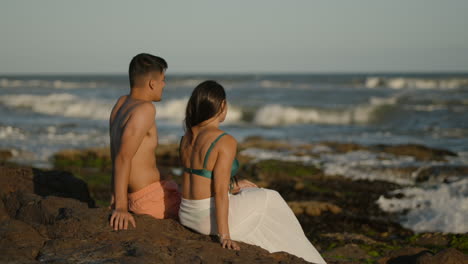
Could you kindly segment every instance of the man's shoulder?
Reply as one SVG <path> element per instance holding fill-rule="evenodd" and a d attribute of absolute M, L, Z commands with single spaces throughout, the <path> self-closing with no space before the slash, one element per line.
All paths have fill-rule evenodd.
<path fill-rule="evenodd" d="M 135 111 L 146 112 L 153 113 L 157 110 L 156 109 L 153 103 L 148 101 L 146 101 L 139 104 L 135 107 Z"/>
<path fill-rule="evenodd" d="M 117 106 L 121 106 L 126 100 L 128 97 L 128 95 L 123 95 L 119 97 L 115 105 Z"/>
<path fill-rule="evenodd" d="M 142 102 L 135 106 L 131 114 L 134 116 L 149 118 L 154 118 L 154 117 L 156 113 L 156 109 L 154 105 L 150 102 Z"/>

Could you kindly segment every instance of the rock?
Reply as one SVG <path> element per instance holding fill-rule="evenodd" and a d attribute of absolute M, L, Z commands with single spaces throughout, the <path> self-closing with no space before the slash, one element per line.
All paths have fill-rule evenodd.
<path fill-rule="evenodd" d="M 306 261 L 286 253 L 271 254 L 256 246 L 241 243 L 241 252 L 224 249 L 212 237 L 198 234 L 186 229 L 176 221 L 171 219 L 159 220 L 143 215 L 134 216 L 138 227 L 115 232 L 109 225 L 110 210 L 106 208 L 89 208 L 87 203 L 68 197 L 73 196 L 85 201 L 89 197 L 77 190 L 73 190 L 66 185 L 74 183 L 79 189 L 83 187 L 78 180 L 69 174 L 55 171 L 42 171 L 26 168 L 12 169 L 0 168 L 0 213 L 2 213 L 0 220 L 0 262 L 13 263 L 37 263 L 37 261 L 47 263 L 253 263 L 307 263 Z M 66 197 L 53 196 L 49 194 L 62 195 Z M 63 186 L 61 190 L 56 188 Z"/>
<path fill-rule="evenodd" d="M 69 198 L 64 198 L 52 196 L 45 197 L 46 198 L 28 202 L 28 203 L 22 205 L 17 211 L 15 218 L 23 221 L 27 223 L 32 223 L 43 224 L 45 225 L 54 223 L 58 219 L 60 219 L 67 215 L 67 211 L 88 208 L 88 205 L 77 200 Z"/>
<path fill-rule="evenodd" d="M 432 255 L 433 253 L 427 249 L 425 248 L 414 248 L 410 247 L 408 248 L 404 248 L 396 250 L 391 252 L 385 257 L 378 260 L 378 264 L 416 264 L 416 260 L 420 257 L 424 255 Z"/>
<path fill-rule="evenodd" d="M 252 136 L 245 138 L 238 146 L 239 150 L 241 150 L 249 148 L 258 148 L 270 150 L 289 150 L 293 149 L 293 145 L 292 147 L 290 143 L 284 141 L 276 140 L 267 140 L 260 136 Z"/>
<path fill-rule="evenodd" d="M 352 143 L 348 143 L 332 142 L 325 141 L 318 144 L 325 146 L 326 146 L 332 149 L 334 151 L 332 152 L 344 153 L 353 151 L 364 150 L 369 150 L 369 148 L 364 146 Z"/>
<path fill-rule="evenodd" d="M 322 171 L 316 167 L 311 165 L 306 165 L 299 162 L 293 162 L 274 160 L 262 160 L 257 163 L 248 165 L 242 172 L 242 175 L 248 175 L 256 181 L 263 182 L 270 184 L 277 182 L 277 184 L 283 184 L 283 182 L 291 182 L 295 185 L 297 181 L 302 181 L 305 179 L 317 177 L 317 175 L 321 175 Z"/>
<path fill-rule="evenodd" d="M 34 177 L 32 168 L 18 168 L 0 167 L 0 196 L 2 197 L 7 194 L 19 191 L 27 193 L 34 193 L 34 183 L 33 179 Z"/>
<path fill-rule="evenodd" d="M 104 148 L 97 148 L 79 149 L 63 150 L 53 155 L 52 160 L 54 167 L 61 170 L 68 170 L 76 168 L 97 168 L 102 171 L 112 169 L 112 164 L 110 154 L 110 150 L 109 146 Z"/>
<path fill-rule="evenodd" d="M 31 262 L 35 259 L 47 238 L 42 237 L 33 227 L 21 221 L 11 219 L 0 222 L 0 247 L 2 252 L 0 255 L 0 262 L 15 263 L 13 262 L 22 263 L 26 263 Z"/>
<path fill-rule="evenodd" d="M 0 167 L 0 193 L 0 197 L 5 197 L 16 192 L 30 194 L 36 194 L 42 196 L 52 195 L 77 199 L 88 204 L 90 206 L 94 206 L 94 202 L 90 197 L 86 183 L 76 178 L 71 174 L 67 172 L 53 171 L 45 171 L 37 169 L 27 168 L 18 168 Z M 8 203 L 4 205 L 8 208 Z"/>
<path fill-rule="evenodd" d="M 445 247 L 449 245 L 449 239 L 444 235 L 440 233 L 427 233 L 419 236 L 414 240 L 413 244 L 421 246 L 430 246 Z"/>
<path fill-rule="evenodd" d="M 68 218 L 58 221 L 53 225 L 49 227 L 49 236 L 54 239 L 48 241 L 40 251 L 38 258 L 41 262 L 54 262 L 58 263 L 79 261 L 84 262 L 102 261 L 150 263 L 190 263 L 194 262 L 209 263 L 221 263 L 225 262 L 240 263 L 248 263 L 253 259 L 258 259 L 258 263 L 270 263 L 277 262 L 277 256 L 273 256 L 264 250 L 254 246 L 241 243 L 242 250 L 239 252 L 223 249 L 209 237 L 191 232 L 183 227 L 177 222 L 170 219 L 158 220 L 148 216 L 134 216 L 138 227 L 123 231 L 112 231 L 108 224 L 108 219 L 110 211 L 104 208 L 73 211 Z M 291 260 L 291 263 L 307 263 L 286 253 L 281 259 L 286 260 Z"/>
<path fill-rule="evenodd" d="M 431 251 L 423 248 L 405 248 L 393 252 L 387 257 L 383 258 L 378 261 L 379 264 L 443 264 L 464 264 L 468 263 L 468 257 L 464 254 L 457 250 L 452 248 L 445 249 L 434 255 Z"/>
<path fill-rule="evenodd" d="M 315 201 L 303 201 L 301 202 L 288 202 L 288 204 L 296 215 L 303 214 L 305 214 L 311 216 L 319 216 L 324 212 L 330 212 L 334 214 L 339 214 L 343 210 L 339 207 L 331 203 Z"/>
<path fill-rule="evenodd" d="M 10 150 L 8 150 L 0 149 L 0 161 L 5 161 L 10 159 L 14 156 L 12 151 Z"/>
<path fill-rule="evenodd" d="M 404 156 L 411 156 L 418 160 L 425 161 L 435 160 L 438 161 L 445 161 L 446 156 L 457 156 L 457 154 L 453 152 L 446 150 L 426 147 L 426 146 L 414 144 L 405 144 L 401 145 L 377 145 L 373 147 L 374 149 L 395 155 Z"/>
<path fill-rule="evenodd" d="M 369 245 L 380 243 L 382 243 L 374 240 L 366 236 L 361 234 L 348 233 L 344 232 L 346 233 L 331 233 L 323 234 L 320 236 L 330 238 L 334 240 L 341 241 L 347 243 L 356 243 L 358 242 Z"/>
<path fill-rule="evenodd" d="M 462 175 L 468 175 L 468 166 L 458 166 L 440 165 L 438 166 L 431 166 L 422 168 L 418 170 L 415 178 L 417 182 L 435 182 L 440 183 L 450 181 L 450 177 L 459 177 Z"/>
<path fill-rule="evenodd" d="M 455 249 L 451 248 L 449 248 L 441 251 L 435 255 L 433 256 L 426 254 L 418 258 L 416 262 L 418 264 L 441 264 L 439 263 L 448 264 L 467 264 L 468 262 L 468 256 Z"/>
<path fill-rule="evenodd" d="M 370 257 L 365 250 L 361 249 L 358 245 L 354 244 L 347 244 L 347 245 L 340 247 L 335 248 L 323 254 L 328 258 L 333 259 L 355 260 L 354 261 L 362 260 L 370 258 Z"/>

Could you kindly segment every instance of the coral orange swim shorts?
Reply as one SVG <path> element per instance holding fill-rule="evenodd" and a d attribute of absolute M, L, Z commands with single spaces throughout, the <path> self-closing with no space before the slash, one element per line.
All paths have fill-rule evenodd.
<path fill-rule="evenodd" d="M 178 219 L 178 213 L 181 200 L 181 195 L 175 182 L 171 180 L 169 181 L 163 181 L 155 182 L 137 191 L 128 194 L 128 204 L 129 210 L 136 214 L 146 214 L 158 219 L 169 218 Z"/>

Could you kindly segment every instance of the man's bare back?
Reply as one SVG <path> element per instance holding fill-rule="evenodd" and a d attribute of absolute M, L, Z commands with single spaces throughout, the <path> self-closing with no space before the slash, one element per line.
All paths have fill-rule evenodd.
<path fill-rule="evenodd" d="M 152 122 L 150 128 L 146 132 L 131 161 L 131 167 L 128 182 L 128 192 L 135 192 L 147 186 L 152 183 L 160 180 L 160 175 L 156 165 L 155 150 L 157 146 L 157 131 L 155 122 Z M 125 133 L 127 129 L 132 130 L 138 130 L 143 128 L 135 127 L 136 122 L 132 122 L 137 115 L 154 116 L 155 109 L 152 103 L 134 99 L 127 95 L 120 98 L 115 105 L 110 118 L 110 130 L 111 152 L 112 163 L 115 163 L 115 158 L 120 150 L 122 142 L 122 137 Z"/>
<path fill-rule="evenodd" d="M 163 90 L 165 86 L 165 72 L 167 65 L 164 59 L 150 54 L 142 53 L 134 57 L 131 61 L 129 67 L 130 94 L 119 98 L 112 111 L 109 119 L 111 148 L 111 156 L 113 164 L 112 177 L 112 208 L 114 209 L 110 218 L 110 224 L 115 230 L 127 229 L 130 222 L 135 227 L 135 221 L 130 211 L 137 214 L 147 214 L 157 218 L 177 218 L 180 201 L 180 194 L 176 183 L 168 181 L 161 181 L 159 172 L 156 165 L 155 150 L 157 146 L 157 129 L 155 121 L 156 110 L 152 102 L 157 102 L 161 100 Z"/>

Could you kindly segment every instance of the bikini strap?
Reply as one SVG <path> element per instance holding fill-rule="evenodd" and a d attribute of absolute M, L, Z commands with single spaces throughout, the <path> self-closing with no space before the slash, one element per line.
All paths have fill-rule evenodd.
<path fill-rule="evenodd" d="M 225 131 L 224 133 L 223 133 L 216 138 L 211 144 L 205 156 L 205 157 L 203 165 L 203 169 L 206 169 L 206 167 L 208 160 L 210 154 L 214 146 L 221 137 L 227 134 Z"/>

